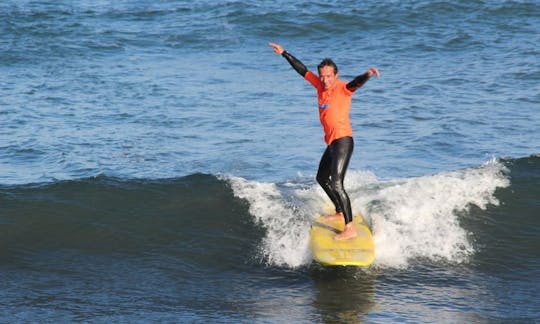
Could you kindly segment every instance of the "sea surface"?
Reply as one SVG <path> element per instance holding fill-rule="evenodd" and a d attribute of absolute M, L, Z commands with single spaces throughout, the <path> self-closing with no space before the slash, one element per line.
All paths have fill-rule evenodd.
<path fill-rule="evenodd" d="M 49 322 L 132 323 L 141 322 L 202 323 L 540 323 L 540 12 L 540 2 L 523 0 L 463 1 L 265 1 L 8 0 L 0 2 L 0 323 Z M 330 203 L 314 179 L 320 157 L 325 148 L 314 89 L 267 46 L 276 41 L 313 71 L 322 58 L 331 57 L 339 65 L 341 79 L 349 80 L 377 66 L 382 77 L 372 79 L 354 94 L 351 112 L 355 150 L 345 182 L 355 213 L 364 215 L 375 238 L 376 260 L 370 268 L 323 267 L 312 260 L 309 245 L 309 226 L 317 215 L 331 211 Z"/>

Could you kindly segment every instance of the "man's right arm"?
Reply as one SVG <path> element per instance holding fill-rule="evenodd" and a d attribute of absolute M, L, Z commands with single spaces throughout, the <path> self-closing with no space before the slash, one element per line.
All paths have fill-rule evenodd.
<path fill-rule="evenodd" d="M 308 71 L 308 70 L 305 65 L 291 54 L 286 51 L 283 51 L 282 55 L 297 72 L 303 77 L 305 77 L 305 76 Z"/>
<path fill-rule="evenodd" d="M 303 77 L 305 77 L 305 76 L 308 71 L 308 70 L 305 65 L 292 55 L 284 50 L 279 44 L 275 43 L 269 43 L 269 46 L 273 49 L 276 54 L 283 56 L 296 71 Z"/>

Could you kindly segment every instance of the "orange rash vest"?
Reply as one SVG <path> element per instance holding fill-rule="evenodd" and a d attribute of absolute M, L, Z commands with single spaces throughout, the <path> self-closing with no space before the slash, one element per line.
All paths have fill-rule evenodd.
<path fill-rule="evenodd" d="M 349 117 L 350 113 L 350 108 L 352 96 L 352 92 L 347 89 L 345 82 L 337 79 L 330 89 L 325 89 L 319 77 L 309 70 L 305 75 L 305 79 L 315 87 L 317 91 L 318 99 L 319 116 L 325 135 L 325 141 L 328 146 L 335 140 L 347 136 L 352 137 L 353 133 Z"/>

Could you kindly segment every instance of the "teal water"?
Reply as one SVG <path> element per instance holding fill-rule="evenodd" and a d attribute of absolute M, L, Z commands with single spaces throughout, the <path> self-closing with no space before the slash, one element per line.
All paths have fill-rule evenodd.
<path fill-rule="evenodd" d="M 0 188 L 0 258 L 2 318 L 9 322 L 47 321 L 122 322 L 144 321 L 209 322 L 537 322 L 540 317 L 537 280 L 540 270 L 538 224 L 540 72 L 540 5 L 533 1 L 466 1 L 352 2 L 158 1 L 5 1 L 0 4 Z M 381 78 L 371 80 L 354 95 L 351 115 L 356 145 L 346 183 L 355 210 L 369 218 L 378 251 L 374 265 L 367 269 L 323 268 L 311 261 L 307 235 L 311 219 L 328 204 L 313 178 L 324 146 L 313 89 L 266 45 L 277 41 L 312 69 L 327 55 L 339 64 L 341 78 L 348 81 L 371 66 L 380 68 Z"/>

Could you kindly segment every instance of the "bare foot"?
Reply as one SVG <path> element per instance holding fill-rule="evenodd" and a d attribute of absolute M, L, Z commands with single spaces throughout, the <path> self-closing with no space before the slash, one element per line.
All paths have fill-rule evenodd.
<path fill-rule="evenodd" d="M 324 217 L 323 220 L 325 222 L 330 222 L 338 220 L 344 220 L 344 216 L 343 213 L 339 212 L 341 213 L 335 213 L 335 214 Z"/>
<path fill-rule="evenodd" d="M 351 239 L 357 237 L 357 233 L 355 228 L 353 224 L 351 223 L 350 223 L 346 225 L 344 231 L 334 237 L 334 239 L 339 241 Z"/>

